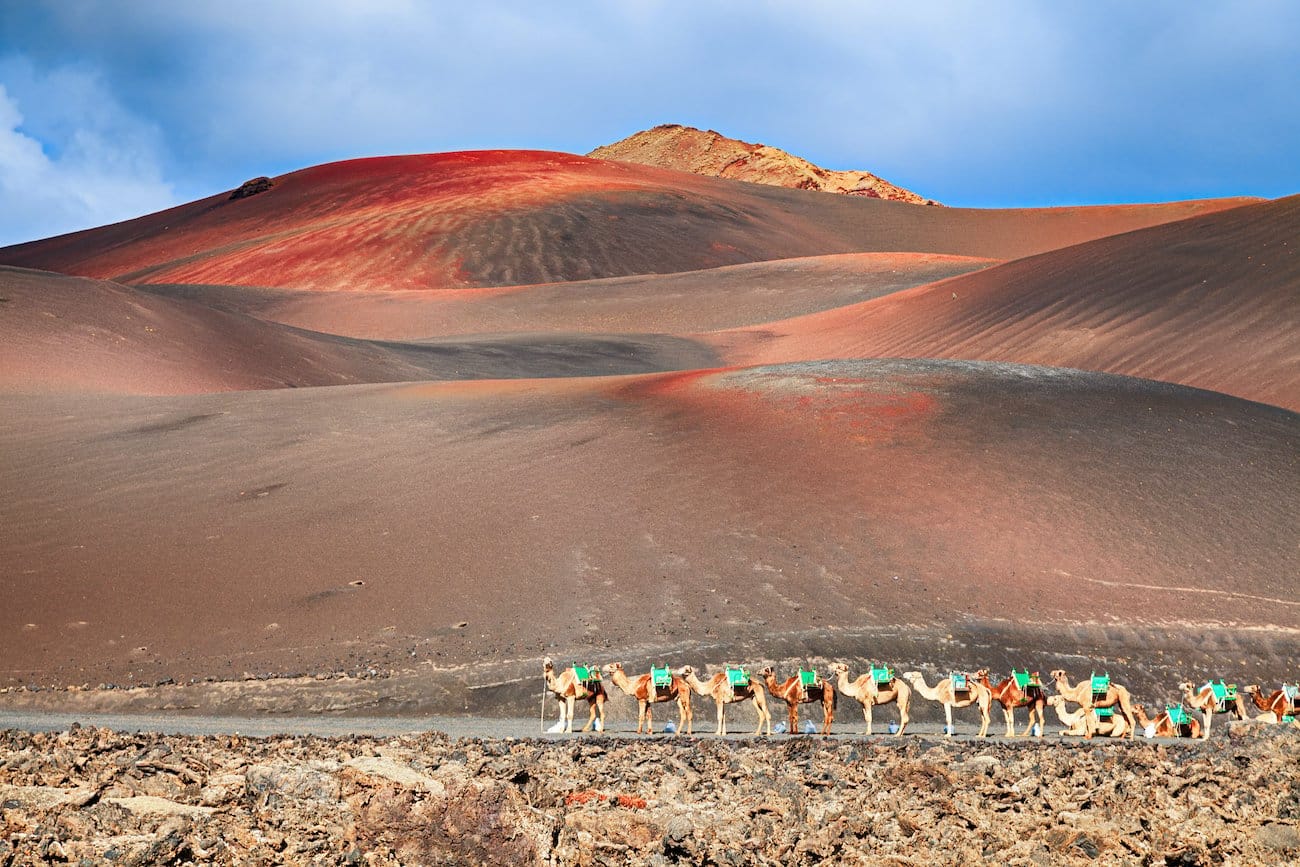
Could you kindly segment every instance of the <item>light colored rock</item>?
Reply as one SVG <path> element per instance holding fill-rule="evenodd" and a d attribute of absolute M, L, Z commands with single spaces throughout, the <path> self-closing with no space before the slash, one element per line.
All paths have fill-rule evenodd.
<path fill-rule="evenodd" d="M 117 805 L 136 815 L 169 816 L 197 816 L 208 815 L 214 812 L 216 808 L 185 804 L 154 796 L 142 795 L 122 798 L 105 798 L 103 802 Z"/>

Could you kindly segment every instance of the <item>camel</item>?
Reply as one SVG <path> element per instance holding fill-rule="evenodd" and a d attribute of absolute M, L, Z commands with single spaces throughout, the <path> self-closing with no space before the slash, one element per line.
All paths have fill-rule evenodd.
<path fill-rule="evenodd" d="M 1061 722 L 1067 727 L 1060 732 L 1064 736 L 1086 736 L 1089 730 L 1114 738 L 1121 737 L 1128 731 L 1127 722 L 1122 715 L 1117 716 L 1113 714 L 1107 719 L 1098 718 L 1095 710 L 1089 711 L 1080 710 L 1070 711 L 1065 710 L 1065 698 L 1056 694 L 1046 699 L 1046 704 L 1052 706 Z"/>
<path fill-rule="evenodd" d="M 1256 721 L 1273 724 L 1285 723 L 1285 717 L 1295 715 L 1292 705 L 1292 701 L 1283 688 L 1272 692 L 1266 699 L 1263 695 L 1259 685 L 1253 684 L 1245 687 L 1242 691 L 1250 696 L 1256 707 L 1264 712 L 1254 718 Z M 1300 728 L 1300 723 L 1292 722 Z"/>
<path fill-rule="evenodd" d="M 1207 683 L 1200 691 L 1195 691 L 1192 682 L 1184 682 L 1178 685 L 1185 701 L 1192 709 L 1201 711 L 1204 718 L 1204 732 L 1202 736 L 1205 740 L 1209 738 L 1213 715 L 1218 705 L 1218 700 L 1211 685 Z"/>
<path fill-rule="evenodd" d="M 693 667 L 687 665 L 680 670 L 679 674 L 696 693 L 702 696 L 710 696 L 714 699 L 717 709 L 717 728 L 715 734 L 726 735 L 725 705 L 729 703 L 752 700 L 757 714 L 758 723 L 753 735 L 760 735 L 766 722 L 767 734 L 771 735 L 771 715 L 767 708 L 766 695 L 763 686 L 755 680 L 744 686 L 730 684 L 727 671 L 718 672 L 702 683 L 696 676 Z"/>
<path fill-rule="evenodd" d="M 597 731 L 603 731 L 605 715 L 604 706 L 607 697 L 603 686 L 598 680 L 592 685 L 585 684 L 572 666 L 557 676 L 552 659 L 548 656 L 544 658 L 543 666 L 546 689 L 554 695 L 560 704 L 561 719 L 550 731 L 555 732 L 571 733 L 574 715 L 574 707 L 577 699 L 585 699 L 589 705 L 589 718 L 586 725 L 580 731 L 586 733 L 595 725 Z"/>
<path fill-rule="evenodd" d="M 920 672 L 913 671 L 904 673 L 903 677 L 923 698 L 943 703 L 946 719 L 945 735 L 952 737 L 954 731 L 951 710 L 977 704 L 981 715 L 981 726 L 977 737 L 985 737 L 990 723 L 990 711 L 992 699 L 991 690 L 974 678 L 967 678 L 967 690 L 964 698 L 954 688 L 953 676 L 940 680 L 933 688 L 928 686 Z"/>
<path fill-rule="evenodd" d="M 1127 737 L 1132 738 L 1136 727 L 1136 720 L 1133 713 L 1130 693 L 1126 687 L 1108 682 L 1106 690 L 1099 698 L 1093 695 L 1091 681 L 1084 681 L 1072 686 L 1064 670 L 1054 670 L 1051 675 L 1058 692 L 1068 701 L 1078 704 L 1085 710 L 1095 707 L 1112 707 L 1118 702 L 1129 727 Z"/>
<path fill-rule="evenodd" d="M 1174 722 L 1168 709 L 1153 719 L 1147 716 L 1145 709 L 1142 705 L 1137 704 L 1133 706 L 1136 720 L 1142 727 L 1149 737 L 1182 737 L 1183 726 Z M 1201 727 L 1199 721 L 1184 713 L 1187 720 L 1186 726 L 1192 739 L 1199 738 Z"/>
<path fill-rule="evenodd" d="M 837 697 L 834 686 L 828 682 L 821 681 L 815 685 L 806 687 L 801 684 L 801 678 L 797 675 L 779 683 L 775 675 L 773 667 L 767 666 L 760 672 L 768 691 L 776 698 L 783 700 L 787 704 L 789 721 L 787 733 L 792 734 L 798 733 L 799 703 L 821 702 L 823 712 L 823 722 L 820 734 L 830 735 L 837 701 Z"/>
<path fill-rule="evenodd" d="M 691 703 L 691 688 L 680 676 L 672 675 L 668 688 L 658 689 L 652 683 L 652 672 L 638 676 L 635 681 L 629 680 L 620 663 L 609 663 L 602 670 L 609 675 L 611 682 L 626 694 L 636 699 L 638 703 L 638 722 L 637 733 L 653 734 L 652 707 L 654 703 L 676 700 L 679 708 L 679 719 L 676 734 L 684 732 L 691 735 L 693 726 Z"/>
<path fill-rule="evenodd" d="M 830 665 L 830 670 L 837 675 L 837 691 L 857 700 L 862 704 L 866 728 L 865 735 L 872 735 L 873 707 L 896 702 L 898 706 L 900 719 L 898 728 L 895 734 L 902 735 L 909 721 L 909 709 L 912 690 L 905 682 L 894 677 L 883 683 L 878 682 L 871 671 L 850 682 L 847 665 L 837 662 Z"/>
<path fill-rule="evenodd" d="M 1015 736 L 1014 721 L 1014 709 L 1020 707 L 1029 707 L 1028 724 L 1023 736 L 1028 736 L 1033 729 L 1036 717 L 1039 724 L 1039 736 L 1042 736 L 1045 725 L 1045 713 L 1046 699 L 1041 686 L 1034 686 L 1037 681 L 1037 674 L 1027 686 L 1022 688 L 1014 673 L 1009 677 L 995 686 L 989 682 L 988 669 L 980 669 L 974 677 L 992 693 L 992 698 L 1002 706 L 1006 723 L 1006 737 L 1010 738 Z"/>

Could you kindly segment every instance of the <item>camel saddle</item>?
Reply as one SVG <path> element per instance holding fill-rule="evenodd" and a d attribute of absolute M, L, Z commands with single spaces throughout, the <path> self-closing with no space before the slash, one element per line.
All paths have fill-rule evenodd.
<path fill-rule="evenodd" d="M 1180 736 L 1190 736 L 1190 731 L 1191 719 L 1181 704 L 1166 706 L 1166 711 L 1172 724 L 1178 728 Z"/>
<path fill-rule="evenodd" d="M 738 687 L 748 687 L 750 684 L 750 673 L 743 667 L 737 668 L 729 667 L 726 669 L 727 681 L 728 684 L 733 690 Z"/>
<path fill-rule="evenodd" d="M 1237 700 L 1238 692 L 1236 684 L 1226 684 L 1222 679 L 1217 683 L 1210 681 L 1201 687 L 1202 691 L 1207 688 L 1211 689 L 1215 702 L 1215 712 L 1220 713 L 1227 712 L 1229 705 Z"/>
<path fill-rule="evenodd" d="M 801 687 L 806 688 L 816 686 L 820 680 L 815 670 L 805 670 L 800 667 L 799 674 Z"/>
<path fill-rule="evenodd" d="M 887 666 L 877 667 L 873 665 L 871 669 L 871 675 L 874 682 L 878 688 L 887 688 L 892 685 L 895 679 L 893 670 Z"/>
<path fill-rule="evenodd" d="M 1300 684 L 1283 684 L 1282 689 L 1292 709 L 1300 709 Z"/>
<path fill-rule="evenodd" d="M 1110 679 L 1108 673 L 1097 675 L 1094 671 L 1091 676 L 1091 691 L 1094 702 L 1105 698 L 1109 691 L 1110 685 Z"/>
<path fill-rule="evenodd" d="M 667 667 L 652 667 L 651 674 L 651 682 L 654 688 L 658 691 L 666 691 L 670 689 L 672 684 L 672 675 L 670 671 Z"/>
<path fill-rule="evenodd" d="M 1028 696 L 1035 696 L 1043 691 L 1039 673 L 1035 672 L 1031 674 L 1028 669 L 1021 671 L 1017 671 L 1013 669 L 1012 673 L 1016 686 L 1024 693 Z"/>
<path fill-rule="evenodd" d="M 1110 720 L 1114 715 L 1116 710 L 1112 707 L 1100 707 L 1092 709 L 1099 721 Z"/>
<path fill-rule="evenodd" d="M 950 674 L 950 679 L 953 687 L 954 695 L 963 694 L 969 694 L 970 690 L 969 680 L 967 675 L 962 673 L 954 672 Z"/>
<path fill-rule="evenodd" d="M 598 667 L 594 666 L 584 666 L 574 663 L 572 667 L 579 682 L 586 685 L 601 681 L 601 674 Z"/>

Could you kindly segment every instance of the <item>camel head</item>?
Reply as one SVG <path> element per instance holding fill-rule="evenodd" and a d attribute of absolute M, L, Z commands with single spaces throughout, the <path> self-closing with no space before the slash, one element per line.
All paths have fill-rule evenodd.
<path fill-rule="evenodd" d="M 1062 707 L 1065 701 L 1064 697 L 1060 695 L 1052 695 L 1046 698 L 1047 704 L 1054 707 Z"/>
<path fill-rule="evenodd" d="M 1255 684 L 1245 686 L 1242 690 L 1243 692 L 1250 695 L 1259 695 L 1261 691 L 1259 685 Z"/>
<path fill-rule="evenodd" d="M 554 670 L 554 666 L 553 661 L 549 656 L 545 656 L 543 661 L 543 665 L 544 671 L 550 672 Z"/>
<path fill-rule="evenodd" d="M 678 670 L 677 674 L 684 678 L 691 677 L 694 673 L 693 667 L 689 665 L 685 665 Z"/>
<path fill-rule="evenodd" d="M 909 682 L 917 681 L 923 679 L 923 675 L 917 671 L 912 671 L 902 674 L 903 679 Z"/>
<path fill-rule="evenodd" d="M 1194 693 L 1194 685 L 1190 682 L 1183 682 L 1179 684 L 1179 690 L 1189 693 Z"/>
<path fill-rule="evenodd" d="M 1067 677 L 1066 671 L 1057 669 L 1049 673 L 1052 680 L 1057 682 L 1062 681 Z"/>
<path fill-rule="evenodd" d="M 849 670 L 847 664 L 840 662 L 834 662 L 829 664 L 829 670 L 836 674 L 847 674 Z"/>
<path fill-rule="evenodd" d="M 990 673 L 987 668 L 983 668 L 976 671 L 972 676 L 973 679 L 981 681 L 988 679 Z"/>
<path fill-rule="evenodd" d="M 769 676 L 775 676 L 774 667 L 769 665 L 764 667 L 759 673 L 760 676 L 765 678 Z"/>
<path fill-rule="evenodd" d="M 609 663 L 602 667 L 602 671 L 606 674 L 612 675 L 615 672 L 622 672 L 623 669 L 620 663 Z"/>

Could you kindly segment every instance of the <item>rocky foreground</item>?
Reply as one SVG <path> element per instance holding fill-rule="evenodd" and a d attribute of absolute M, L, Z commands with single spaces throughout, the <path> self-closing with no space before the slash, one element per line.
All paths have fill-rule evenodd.
<path fill-rule="evenodd" d="M 636 739 L 577 736 L 568 740 L 452 740 L 438 733 L 382 739 L 192 737 L 125 734 L 91 727 L 56 733 L 0 732 L 0 865 L 64 862 L 87 864 L 655 864 L 972 863 L 993 857 L 1009 864 L 1090 862 L 1151 864 L 1284 863 L 1300 858 L 1300 740 L 1290 731 L 1232 722 L 1209 743 L 1013 741 L 947 742 L 922 736 L 845 740 L 799 737 L 768 740 Z"/>

